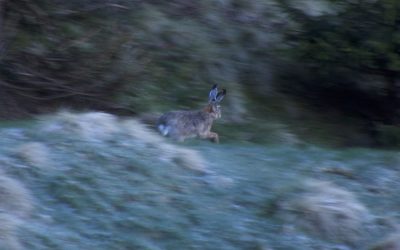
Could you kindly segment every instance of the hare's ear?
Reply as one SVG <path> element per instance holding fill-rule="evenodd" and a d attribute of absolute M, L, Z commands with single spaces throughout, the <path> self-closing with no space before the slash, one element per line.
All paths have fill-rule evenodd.
<path fill-rule="evenodd" d="M 223 91 L 218 92 L 217 97 L 216 95 L 216 100 L 217 102 L 221 102 L 224 97 L 225 97 L 226 93 L 226 89 L 221 90 Z"/>
<path fill-rule="evenodd" d="M 213 102 L 216 101 L 217 96 L 218 92 L 217 88 L 217 84 L 214 84 L 212 88 L 209 93 L 209 102 Z"/>

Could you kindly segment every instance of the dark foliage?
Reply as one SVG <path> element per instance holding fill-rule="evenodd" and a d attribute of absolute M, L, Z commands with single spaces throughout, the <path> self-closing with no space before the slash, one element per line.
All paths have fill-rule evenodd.
<path fill-rule="evenodd" d="M 215 83 L 228 87 L 235 93 L 240 92 L 239 82 L 247 84 L 257 79 L 260 83 L 263 76 L 266 55 L 265 51 L 269 38 L 265 31 L 269 24 L 269 4 L 256 1 L 246 2 L 241 0 L 223 1 L 156 1 L 98 0 L 94 1 L 4 0 L 2 4 L 1 27 L 4 31 L 1 38 L 2 50 L 0 61 L 1 88 L 2 106 L 8 110 L 0 110 L 0 116 L 13 117 L 33 113 L 51 111 L 61 106 L 77 108 L 87 108 L 106 109 L 131 113 L 147 111 L 161 111 L 170 105 L 177 108 L 191 106 L 204 101 L 206 91 Z M 252 78 L 245 77 L 247 72 L 252 72 Z M 258 65 L 255 71 L 253 65 Z"/>
<path fill-rule="evenodd" d="M 337 109 L 347 114 L 386 124 L 397 124 L 399 119 L 400 37 L 400 2 L 389 0 L 380 0 L 376 1 L 330 1 L 330 11 L 319 15 L 311 16 L 296 8 L 288 1 L 280 1 L 282 7 L 296 24 L 286 31 L 286 38 L 291 48 L 286 51 L 291 58 L 301 65 L 297 70 L 290 69 L 290 74 L 284 73 L 285 78 L 298 79 L 297 83 L 290 85 L 284 83 L 283 89 L 295 95 L 303 97 L 317 103 L 321 107 L 327 106 L 332 109 Z"/>

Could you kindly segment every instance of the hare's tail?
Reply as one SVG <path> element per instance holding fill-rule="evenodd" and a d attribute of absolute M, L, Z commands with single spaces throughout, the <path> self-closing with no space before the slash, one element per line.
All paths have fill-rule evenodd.
<path fill-rule="evenodd" d="M 167 136 L 169 134 L 170 130 L 170 126 L 168 126 L 163 124 L 159 124 L 158 127 L 158 129 L 163 136 Z"/>

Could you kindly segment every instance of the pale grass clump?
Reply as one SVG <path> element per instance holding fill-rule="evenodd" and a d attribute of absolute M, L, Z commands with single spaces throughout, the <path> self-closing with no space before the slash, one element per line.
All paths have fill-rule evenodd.
<path fill-rule="evenodd" d="M 21 145 L 15 149 L 15 154 L 27 163 L 39 168 L 46 168 L 51 164 L 50 161 L 50 153 L 48 147 L 42 143 L 36 142 L 29 142 Z"/>
<path fill-rule="evenodd" d="M 150 145 L 153 146 L 161 144 L 166 143 L 165 139 L 150 129 L 144 124 L 134 119 L 129 119 L 121 122 L 121 128 L 125 134 L 126 133 L 129 136 L 139 141 L 141 141 Z"/>
<path fill-rule="evenodd" d="M 1 173 L 0 176 L 0 219 L 1 223 L 0 230 L 0 245 L 1 249 L 14 250 L 18 250 L 22 248 L 17 236 L 17 232 L 18 228 L 23 221 L 26 221 L 27 217 L 33 209 L 32 199 L 28 191 L 21 183 L 16 180 L 6 176 Z"/>
<path fill-rule="evenodd" d="M 173 162 L 177 155 L 180 149 L 180 147 L 169 143 L 163 142 L 165 143 L 158 144 L 155 149 L 154 149 L 157 154 L 159 160 L 166 162 Z"/>
<path fill-rule="evenodd" d="M 371 250 L 399 250 L 400 248 L 400 232 L 396 232 L 391 234 L 381 241 L 376 244 L 369 249 Z"/>
<path fill-rule="evenodd" d="M 123 135 L 124 145 L 135 150 L 143 151 L 147 155 L 162 161 L 171 162 L 186 168 L 197 171 L 206 171 L 206 162 L 197 151 L 185 148 L 170 143 L 164 138 L 141 122 L 135 119 L 119 119 L 113 115 L 101 112 L 75 113 L 67 111 L 62 111 L 43 120 L 43 131 L 48 132 L 63 133 L 67 133 L 72 137 L 90 141 L 106 141 L 112 139 L 118 140 L 118 136 Z M 44 156 L 45 152 L 44 148 L 36 144 L 27 144 L 23 149 L 33 146 L 31 150 L 34 154 L 35 150 L 38 152 L 37 160 L 30 152 L 20 152 L 23 158 L 36 163 L 41 161 L 40 155 Z"/>
<path fill-rule="evenodd" d="M 45 118 L 43 124 L 43 131 L 48 132 L 60 132 L 69 133 L 85 140 L 92 141 L 100 141 L 107 140 L 111 138 L 120 131 L 120 129 L 117 118 L 113 115 L 107 113 L 101 112 L 73 113 L 68 111 L 61 111 L 55 115 L 50 117 Z"/>
<path fill-rule="evenodd" d="M 150 129 L 143 123 L 135 119 L 130 119 L 122 121 L 121 125 L 124 132 L 127 136 L 131 138 L 137 148 L 142 146 L 142 150 L 145 150 L 159 159 L 159 160 L 168 162 L 172 161 L 176 154 L 179 149 L 179 147 L 169 143 L 161 136 L 157 133 Z"/>
<path fill-rule="evenodd" d="M 304 185 L 299 194 L 294 199 L 289 202 L 289 209 L 296 214 L 296 224 L 300 227 L 312 232 L 316 235 L 335 241 L 353 245 L 357 243 L 363 235 L 365 223 L 369 220 L 370 216 L 369 212 L 365 206 L 360 202 L 356 198 L 351 192 L 328 182 L 313 180 L 308 180 Z"/>
<path fill-rule="evenodd" d="M 28 215 L 31 211 L 33 207 L 32 204 L 32 199 L 27 189 L 18 181 L 14 179 L 1 174 L 0 177 L 0 211 L 6 211 L 19 217 L 24 217 Z"/>
<path fill-rule="evenodd" d="M 0 230 L 0 249 L 13 250 L 21 250 L 23 249 L 21 244 L 20 243 L 16 233 L 21 222 L 21 220 L 16 217 L 9 214 L 9 213 L 5 212 L 1 211 L 3 212 L 0 212 L 0 219 L 1 223 Z"/>
<path fill-rule="evenodd" d="M 188 169 L 189 169 L 200 172 L 207 172 L 207 169 L 205 161 L 201 155 L 196 151 L 191 149 L 179 148 L 178 148 L 175 155 L 173 159 L 177 164 Z"/>
<path fill-rule="evenodd" d="M 122 125 L 125 132 L 131 137 L 138 141 L 138 143 L 143 143 L 147 146 L 148 150 L 153 150 L 154 152 L 160 160 L 173 162 L 182 167 L 196 171 L 202 172 L 206 171 L 206 165 L 205 161 L 201 155 L 196 151 L 191 149 L 187 149 L 180 146 L 177 146 L 167 142 L 166 139 L 150 129 L 145 125 L 139 121 L 132 119 L 128 119 L 130 120 L 123 121 Z"/>

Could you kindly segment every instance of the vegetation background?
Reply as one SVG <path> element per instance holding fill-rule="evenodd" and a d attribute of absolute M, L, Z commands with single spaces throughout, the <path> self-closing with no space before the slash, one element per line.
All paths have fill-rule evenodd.
<path fill-rule="evenodd" d="M 393 0 L 365 1 L 304 0 L 300 1 L 278 0 L 239 0 L 169 1 L 111 0 L 55 1 L 1 0 L 0 32 L 1 54 L 0 60 L 1 94 L 0 116 L 4 119 L 22 118 L 40 113 L 47 113 L 63 108 L 104 110 L 118 114 L 127 115 L 161 112 L 171 109 L 196 108 L 204 104 L 209 87 L 216 83 L 228 89 L 229 96 L 224 104 L 224 120 L 231 131 L 225 130 L 228 138 L 259 140 L 258 133 L 271 134 L 279 127 L 304 140 L 338 146 L 373 146 L 396 147 L 400 145 L 400 134 L 398 130 L 399 110 L 400 35 L 399 30 L 400 4 Z M 251 128 L 252 133 L 241 134 L 243 126 Z M 267 136 L 266 141 L 274 140 Z"/>

